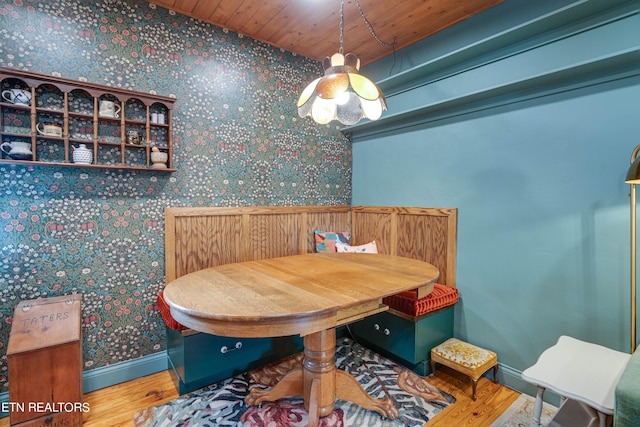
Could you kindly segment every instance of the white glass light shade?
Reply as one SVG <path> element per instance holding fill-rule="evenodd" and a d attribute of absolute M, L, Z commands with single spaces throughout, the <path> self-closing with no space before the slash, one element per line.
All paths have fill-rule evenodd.
<path fill-rule="evenodd" d="M 336 115 L 337 105 L 333 100 L 329 99 L 329 100 L 317 97 L 312 104 L 311 115 L 316 122 L 320 124 L 326 124 L 333 120 Z"/>
<path fill-rule="evenodd" d="M 363 118 L 374 120 L 380 119 L 383 110 L 387 110 L 386 101 L 383 94 L 372 81 L 358 73 L 359 61 L 353 54 L 342 55 L 338 53 L 324 60 L 325 72 L 324 76 L 311 82 L 303 91 L 297 103 L 299 117 L 311 116 L 318 124 L 325 124 L 333 120 L 337 120 L 346 125 L 353 125 Z"/>

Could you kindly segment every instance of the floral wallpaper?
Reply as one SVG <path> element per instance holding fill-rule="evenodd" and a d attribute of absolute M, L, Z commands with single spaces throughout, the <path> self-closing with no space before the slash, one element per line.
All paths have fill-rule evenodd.
<path fill-rule="evenodd" d="M 177 97 L 174 109 L 174 173 L 90 169 L 0 164 L 0 391 L 7 390 L 7 344 L 15 305 L 22 300 L 76 293 L 82 295 L 84 365 L 85 371 L 165 350 L 165 331 L 155 303 L 157 292 L 165 286 L 163 208 L 170 206 L 334 205 L 351 203 L 351 146 L 334 123 L 323 127 L 297 117 L 295 102 L 303 86 L 321 73 L 321 64 L 139 0 L 99 0 L 95 2 L 0 0 L 0 66 L 15 68 L 163 95 Z M 11 123 L 11 117 L 2 117 L 4 127 Z"/>

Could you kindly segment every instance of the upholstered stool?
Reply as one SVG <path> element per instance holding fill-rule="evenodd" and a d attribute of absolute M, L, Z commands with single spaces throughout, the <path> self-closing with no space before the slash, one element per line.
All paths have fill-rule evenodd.
<path fill-rule="evenodd" d="M 487 371 L 493 367 L 493 376 L 494 382 L 497 382 L 497 375 L 498 363 L 496 353 L 462 341 L 455 338 L 451 338 L 431 350 L 431 372 L 435 374 L 435 367 L 436 363 L 444 365 L 471 378 L 472 382 L 472 399 L 477 400 L 476 391 L 478 379 Z"/>

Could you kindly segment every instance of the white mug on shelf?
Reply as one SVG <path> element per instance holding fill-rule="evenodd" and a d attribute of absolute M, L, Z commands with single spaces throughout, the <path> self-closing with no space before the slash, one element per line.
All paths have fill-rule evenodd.
<path fill-rule="evenodd" d="M 160 124 L 164 124 L 165 122 L 165 115 L 162 113 L 157 113 L 157 123 Z"/>
<path fill-rule="evenodd" d="M 45 136 L 62 137 L 62 126 L 55 124 L 49 124 L 45 123 L 43 126 L 40 122 L 36 126 L 38 133 Z"/>
<path fill-rule="evenodd" d="M 152 113 L 151 116 L 151 123 L 157 124 L 158 122 L 158 114 L 156 113 Z"/>
<path fill-rule="evenodd" d="M 112 101 L 104 100 L 99 101 L 99 115 L 103 117 L 118 118 L 121 109 L 119 105 Z"/>

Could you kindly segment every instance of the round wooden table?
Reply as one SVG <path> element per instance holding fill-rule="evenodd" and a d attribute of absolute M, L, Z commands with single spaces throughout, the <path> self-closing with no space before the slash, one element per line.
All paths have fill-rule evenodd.
<path fill-rule="evenodd" d="M 164 291 L 164 297 L 176 321 L 195 330 L 222 336 L 243 337 L 269 337 L 299 335 L 304 337 L 304 360 L 302 368 L 292 370 L 280 382 L 270 389 L 252 388 L 245 401 L 249 406 L 290 396 L 302 395 L 309 415 L 309 426 L 317 427 L 319 418 L 333 412 L 336 397 L 353 402 L 391 419 L 398 417 L 398 411 L 390 398 L 374 400 L 351 375 L 335 368 L 336 327 L 355 321 L 387 309 L 381 298 L 414 289 L 421 295 L 429 294 L 439 274 L 437 267 L 422 261 L 390 255 L 354 253 L 314 253 L 223 265 L 184 275 L 168 284 Z"/>

